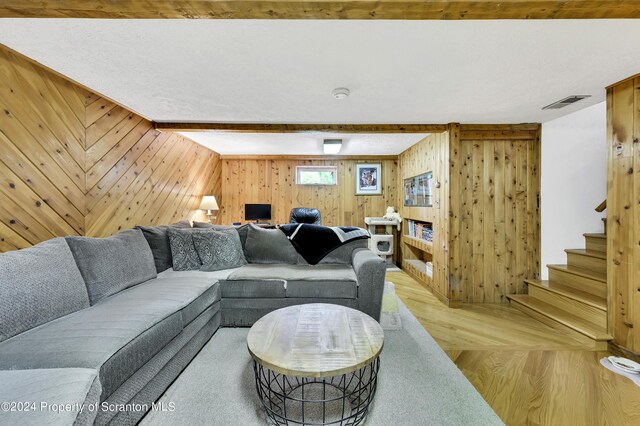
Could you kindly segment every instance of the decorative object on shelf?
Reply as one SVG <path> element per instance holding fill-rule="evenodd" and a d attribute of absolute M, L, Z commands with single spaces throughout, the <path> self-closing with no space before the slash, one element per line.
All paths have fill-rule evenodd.
<path fill-rule="evenodd" d="M 382 163 L 375 163 L 373 164 L 356 164 L 356 195 L 382 195 L 382 175 L 381 173 Z"/>
<path fill-rule="evenodd" d="M 433 172 L 428 172 L 423 174 L 413 177 L 404 180 L 404 205 L 412 207 L 433 207 Z M 439 188 L 439 182 L 435 184 Z"/>
<path fill-rule="evenodd" d="M 396 212 L 394 207 L 392 206 L 388 206 L 385 214 L 382 218 L 390 220 L 395 220 L 399 223 L 397 224 L 398 230 L 400 230 L 400 226 L 402 219 L 399 213 L 400 212 Z"/>
<path fill-rule="evenodd" d="M 394 241 L 395 237 L 393 229 L 394 225 L 399 232 L 401 225 L 401 219 L 398 213 L 394 213 L 394 208 L 390 206 L 387 209 L 387 214 L 393 213 L 393 219 L 385 217 L 366 217 L 365 222 L 371 235 L 369 242 L 369 249 L 386 261 L 388 270 L 397 270 L 397 268 L 393 263 L 393 254 L 395 250 L 395 245 Z M 377 226 L 385 226 L 385 233 L 377 233 Z"/>
<path fill-rule="evenodd" d="M 205 195 L 202 199 L 201 203 L 198 210 L 206 210 L 207 212 L 208 222 L 210 223 L 217 218 L 217 213 L 212 213 L 219 211 L 219 207 L 216 200 L 215 196 L 209 196 Z"/>

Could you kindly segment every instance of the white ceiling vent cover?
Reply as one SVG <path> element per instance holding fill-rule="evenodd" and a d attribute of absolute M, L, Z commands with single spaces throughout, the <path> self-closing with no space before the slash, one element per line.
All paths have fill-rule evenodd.
<path fill-rule="evenodd" d="M 543 110 L 552 109 L 560 109 L 573 104 L 587 98 L 591 97 L 591 95 L 572 95 L 546 106 L 542 108 Z"/>

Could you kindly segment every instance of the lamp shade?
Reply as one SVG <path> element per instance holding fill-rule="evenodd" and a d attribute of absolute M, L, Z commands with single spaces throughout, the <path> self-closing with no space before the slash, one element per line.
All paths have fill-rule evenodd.
<path fill-rule="evenodd" d="M 199 208 L 201 210 L 219 210 L 219 209 L 215 196 L 203 196 L 202 201 Z"/>

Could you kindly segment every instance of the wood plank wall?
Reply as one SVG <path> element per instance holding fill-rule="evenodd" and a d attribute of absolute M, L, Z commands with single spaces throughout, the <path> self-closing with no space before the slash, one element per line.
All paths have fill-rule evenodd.
<path fill-rule="evenodd" d="M 315 207 L 321 211 L 323 224 L 329 226 L 365 226 L 364 221 L 365 216 L 383 216 L 388 205 L 397 206 L 397 159 L 386 159 L 381 161 L 349 159 L 345 160 L 311 160 L 293 159 L 285 157 L 262 159 L 226 159 L 222 157 L 222 188 L 221 219 L 223 223 L 244 222 L 244 203 L 272 203 L 272 223 L 288 223 L 290 210 L 295 207 Z M 375 163 L 382 162 L 383 194 L 376 196 L 355 196 L 355 164 L 360 163 Z M 338 186 L 317 186 L 295 185 L 295 168 L 300 165 L 317 166 L 338 166 Z"/>
<path fill-rule="evenodd" d="M 153 129 L 152 123 L 52 73 L 4 47 L 0 47 L 0 252 L 23 248 L 56 236 L 75 235 L 106 236 L 137 224 L 159 224 L 192 217 L 202 194 L 220 194 L 220 176 L 219 155 L 175 133 L 161 133 Z"/>
<path fill-rule="evenodd" d="M 540 272 L 540 217 L 539 204 L 540 182 L 540 129 L 538 125 L 508 126 L 485 126 L 461 125 L 459 138 L 452 138 L 451 153 L 451 208 L 450 219 L 451 223 L 449 269 L 452 300 L 477 303 L 505 303 L 507 294 L 526 293 L 524 279 L 538 277 Z"/>
<path fill-rule="evenodd" d="M 524 279 L 538 277 L 540 272 L 540 214 L 538 205 L 540 186 L 540 125 L 469 125 L 449 124 L 447 132 L 431 135 L 399 155 L 399 186 L 407 178 L 431 171 L 442 186 L 434 189 L 434 207 L 402 207 L 401 212 L 404 218 L 433 222 L 434 229 L 432 290 L 452 307 L 461 302 L 480 303 L 507 303 L 506 295 L 526 292 Z M 401 259 L 416 259 L 415 251 L 401 243 Z M 399 204 L 403 202 L 399 193 Z"/>
<path fill-rule="evenodd" d="M 441 133 L 435 133 L 428 136 L 402 153 L 399 157 L 398 203 L 402 219 L 409 219 L 432 222 L 434 231 L 433 244 L 433 272 L 432 289 L 443 299 L 449 299 L 447 259 L 449 240 L 449 220 L 448 216 L 449 182 L 449 131 Z M 433 172 L 434 181 L 440 183 L 440 189 L 434 183 L 433 192 L 434 207 L 405 207 L 403 199 L 404 193 L 404 180 L 430 171 Z M 400 259 L 414 259 L 418 258 L 414 252 L 404 244 L 400 244 Z M 408 230 L 404 229 L 402 233 L 406 234 Z"/>
<path fill-rule="evenodd" d="M 615 345 L 640 354 L 640 244 L 640 162 L 640 74 L 610 87 L 607 90 L 607 142 L 609 151 L 608 158 L 607 205 L 607 262 L 609 333 L 613 335 Z"/>

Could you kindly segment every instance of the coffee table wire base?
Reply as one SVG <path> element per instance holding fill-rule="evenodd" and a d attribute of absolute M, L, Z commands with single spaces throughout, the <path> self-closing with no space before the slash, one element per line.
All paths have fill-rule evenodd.
<path fill-rule="evenodd" d="M 306 426 L 323 425 L 349 426 L 361 424 L 366 417 L 369 406 L 375 394 L 380 361 L 378 356 L 374 361 L 362 368 L 350 373 L 326 378 L 313 378 L 289 376 L 276 373 L 254 361 L 255 378 L 258 395 L 273 425 L 302 425 Z"/>

